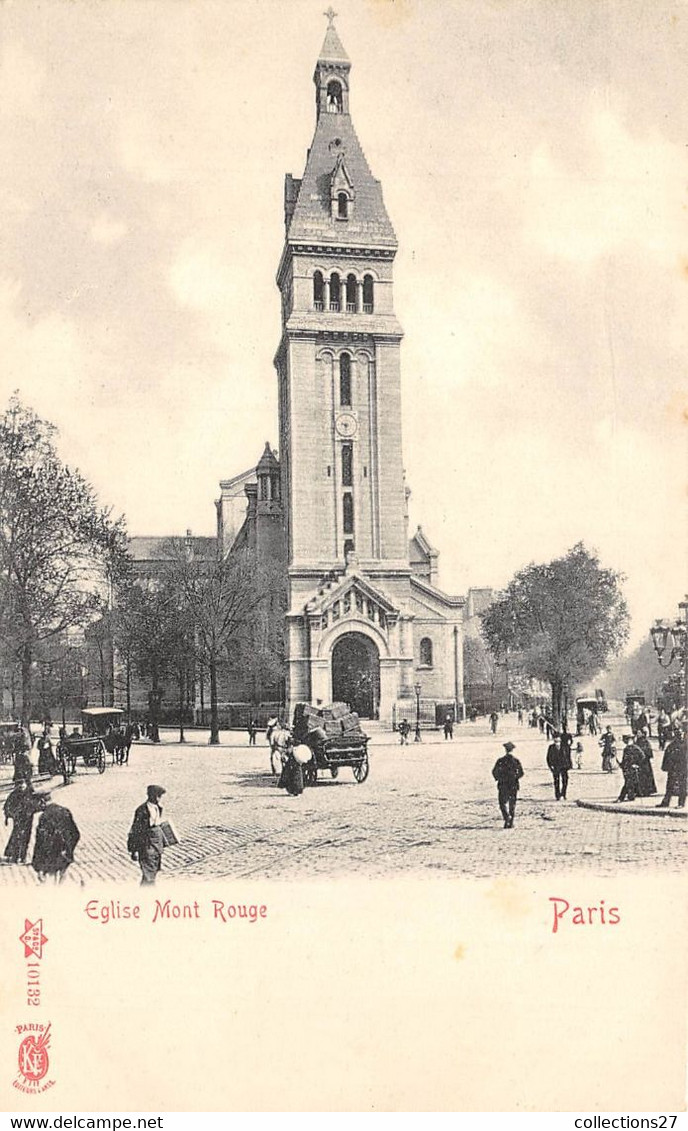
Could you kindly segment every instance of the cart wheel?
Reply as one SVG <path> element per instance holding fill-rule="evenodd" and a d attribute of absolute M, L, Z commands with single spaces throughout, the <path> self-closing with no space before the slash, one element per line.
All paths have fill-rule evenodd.
<path fill-rule="evenodd" d="M 338 776 L 339 768 L 336 766 L 332 766 L 330 769 L 331 777 L 335 780 Z"/>
<path fill-rule="evenodd" d="M 100 774 L 104 773 L 106 766 L 106 753 L 104 745 L 100 743 L 97 753 L 97 767 Z"/>
<path fill-rule="evenodd" d="M 361 784 L 367 779 L 369 772 L 369 759 L 367 753 L 366 754 L 361 762 L 353 766 L 353 771 L 354 777 L 357 783 Z"/>

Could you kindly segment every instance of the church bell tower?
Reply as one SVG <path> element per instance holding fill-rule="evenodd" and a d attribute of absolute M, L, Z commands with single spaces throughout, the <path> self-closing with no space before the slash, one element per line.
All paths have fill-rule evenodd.
<path fill-rule="evenodd" d="M 278 378 L 281 481 L 285 518 L 289 596 L 287 623 L 287 684 L 289 701 L 345 698 L 360 705 L 365 683 L 368 714 L 377 715 L 398 697 L 413 693 L 413 615 L 409 610 L 410 575 L 401 433 L 400 353 L 402 331 L 394 313 L 393 268 L 398 243 L 384 203 L 381 186 L 370 171 L 351 118 L 351 64 L 334 25 L 334 13 L 330 9 L 325 39 L 315 67 L 315 130 L 302 179 L 286 175 L 284 199 L 285 242 L 276 279 L 282 297 L 282 335 L 275 359 Z"/>

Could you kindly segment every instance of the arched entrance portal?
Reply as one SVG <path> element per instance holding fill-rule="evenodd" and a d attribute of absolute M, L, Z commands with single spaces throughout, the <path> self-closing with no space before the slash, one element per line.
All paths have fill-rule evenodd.
<path fill-rule="evenodd" d="M 332 650 L 332 687 L 333 701 L 346 703 L 363 718 L 373 719 L 379 717 L 380 685 L 380 674 L 379 653 L 375 643 L 364 634 L 353 632 L 345 635 L 338 639 Z"/>

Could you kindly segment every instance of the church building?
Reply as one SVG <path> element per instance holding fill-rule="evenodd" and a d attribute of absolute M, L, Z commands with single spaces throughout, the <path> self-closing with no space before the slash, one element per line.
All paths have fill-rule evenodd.
<path fill-rule="evenodd" d="M 255 470 L 222 483 L 218 509 L 218 537 L 225 552 L 246 542 L 285 563 L 288 593 L 285 631 L 287 704 L 345 701 L 364 718 L 414 718 L 418 694 L 425 717 L 463 711 L 463 597 L 449 596 L 436 587 L 437 554 L 420 528 L 409 541 L 401 425 L 400 349 L 403 332 L 395 314 L 393 268 L 398 245 L 379 182 L 373 176 L 356 133 L 350 111 L 350 63 L 329 12 L 329 25 L 315 69 L 315 131 L 301 179 L 286 175 L 284 197 L 285 242 L 277 274 L 282 310 L 282 334 L 275 357 L 279 412 L 279 457 L 267 446 Z"/>

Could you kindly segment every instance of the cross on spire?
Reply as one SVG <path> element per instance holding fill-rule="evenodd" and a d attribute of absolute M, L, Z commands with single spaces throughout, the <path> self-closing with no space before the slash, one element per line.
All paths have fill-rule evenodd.
<path fill-rule="evenodd" d="M 323 13 L 328 20 L 328 28 L 334 26 L 334 20 L 337 16 L 339 14 L 335 12 L 331 5 L 330 5 L 328 9 Z"/>

